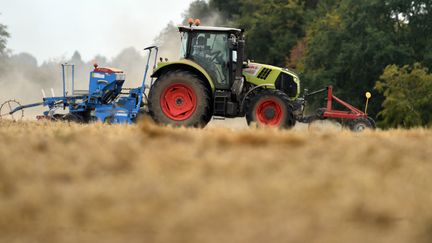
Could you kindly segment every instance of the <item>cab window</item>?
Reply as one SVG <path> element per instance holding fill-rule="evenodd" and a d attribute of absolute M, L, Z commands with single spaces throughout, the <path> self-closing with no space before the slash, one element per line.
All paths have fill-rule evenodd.
<path fill-rule="evenodd" d="M 226 33 L 195 33 L 190 40 L 192 41 L 190 55 L 191 59 L 201 65 L 209 74 L 216 83 L 217 88 L 229 88 L 229 71 L 228 66 L 229 58 L 228 37 Z"/>
<path fill-rule="evenodd" d="M 188 34 L 187 32 L 183 32 L 181 36 L 181 40 L 180 55 L 180 59 L 182 59 L 186 58 L 187 48 Z"/>

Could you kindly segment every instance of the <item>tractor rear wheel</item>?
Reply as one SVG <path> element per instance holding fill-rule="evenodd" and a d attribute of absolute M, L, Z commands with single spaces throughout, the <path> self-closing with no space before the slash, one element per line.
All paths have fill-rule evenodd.
<path fill-rule="evenodd" d="M 178 126 L 204 127 L 210 120 L 212 115 L 210 90 L 206 87 L 205 82 L 191 72 L 178 70 L 165 73 L 158 78 L 150 89 L 149 98 L 149 112 L 151 116 L 157 123 Z"/>
<path fill-rule="evenodd" d="M 294 126 L 296 121 L 295 117 L 293 113 L 293 109 L 290 103 L 289 98 L 286 94 L 279 90 L 271 90 L 269 89 L 256 93 L 250 100 L 247 105 L 246 110 L 246 118 L 249 125 L 255 123 L 259 126 L 266 126 L 284 128 L 290 128 Z"/>

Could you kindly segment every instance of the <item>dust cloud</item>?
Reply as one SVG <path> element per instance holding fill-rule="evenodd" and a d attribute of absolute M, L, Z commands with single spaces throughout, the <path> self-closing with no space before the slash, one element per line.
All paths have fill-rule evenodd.
<path fill-rule="evenodd" d="M 41 90 L 45 91 L 46 96 L 52 96 L 51 88 L 53 89 L 55 96 L 62 96 L 62 63 L 70 63 L 75 65 L 75 90 L 88 90 L 88 85 L 90 73 L 93 69 L 93 64 L 96 63 L 100 66 L 109 67 L 115 67 L 123 70 L 126 74 L 126 82 L 124 86 L 128 88 L 137 87 L 142 83 L 146 61 L 146 53 L 143 51 L 139 51 L 131 47 L 125 49 L 116 56 L 110 59 L 102 56 L 96 56 L 91 60 L 86 62 L 82 60 L 79 52 L 75 52 L 71 58 L 62 57 L 46 61 L 39 66 L 36 60 L 31 54 L 23 53 L 1 57 L 0 78 L 0 104 L 10 99 L 14 99 L 20 102 L 22 105 L 27 104 L 41 102 L 43 97 Z M 40 115 L 46 108 L 41 107 L 25 109 L 25 119 L 34 119 L 36 115 Z M 71 70 L 66 68 L 66 79 L 71 81 Z"/>

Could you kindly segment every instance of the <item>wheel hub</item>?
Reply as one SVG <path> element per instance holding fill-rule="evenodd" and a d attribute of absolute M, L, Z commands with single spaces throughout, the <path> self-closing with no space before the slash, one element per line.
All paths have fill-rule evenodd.
<path fill-rule="evenodd" d="M 258 103 L 256 107 L 256 114 L 257 120 L 260 124 L 272 126 L 278 126 L 282 121 L 284 115 L 282 106 L 278 100 L 267 98 Z"/>
<path fill-rule="evenodd" d="M 355 130 L 358 131 L 364 131 L 366 129 L 366 125 L 364 124 L 358 124 Z"/>
<path fill-rule="evenodd" d="M 264 114 L 265 118 L 270 120 L 274 118 L 276 116 L 276 112 L 273 107 L 269 107 L 271 108 L 267 108 L 264 110 Z"/>
<path fill-rule="evenodd" d="M 192 116 L 192 115 L 196 109 L 196 105 L 197 103 L 195 91 L 189 86 L 185 84 L 176 83 L 168 86 L 163 92 L 160 99 L 161 107 L 164 114 L 171 119 L 176 121 L 180 121 L 185 120 Z"/>
<path fill-rule="evenodd" d="M 179 96 L 176 100 L 176 104 L 177 106 L 181 106 L 184 102 L 182 98 L 180 97 Z"/>

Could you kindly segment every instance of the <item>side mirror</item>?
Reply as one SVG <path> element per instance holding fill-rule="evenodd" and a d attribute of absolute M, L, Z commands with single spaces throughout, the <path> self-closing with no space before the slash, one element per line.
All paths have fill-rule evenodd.
<path fill-rule="evenodd" d="M 229 40 L 228 38 L 228 43 L 229 49 L 234 50 L 236 50 L 236 43 L 231 37 Z"/>
<path fill-rule="evenodd" d="M 237 38 L 234 36 L 236 35 L 231 34 L 228 40 L 228 44 L 230 49 L 233 50 L 237 50 L 237 43 L 238 45 Z"/>

